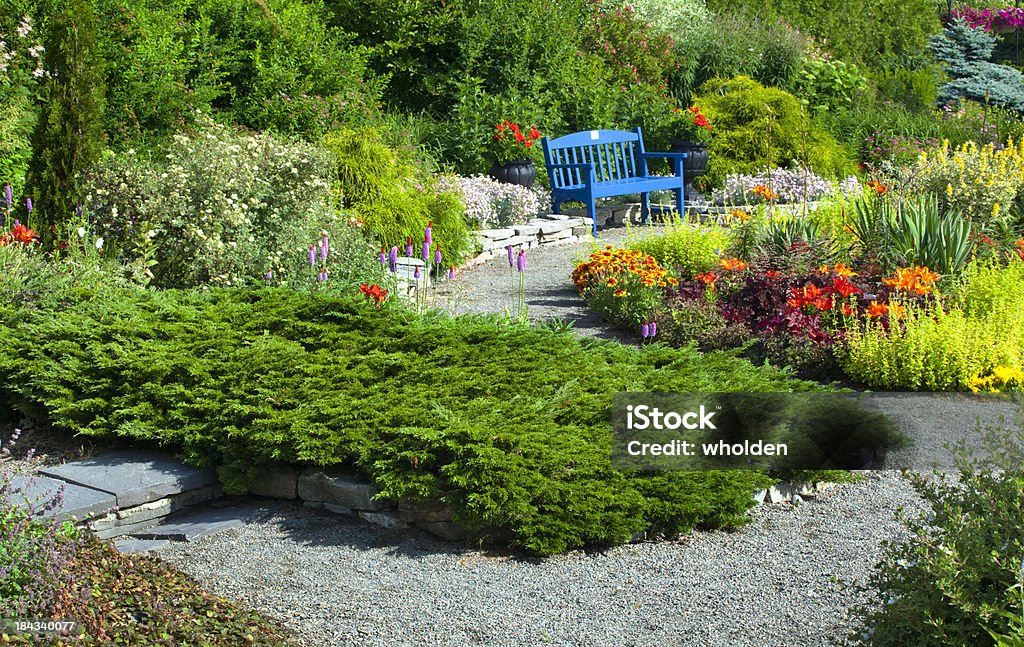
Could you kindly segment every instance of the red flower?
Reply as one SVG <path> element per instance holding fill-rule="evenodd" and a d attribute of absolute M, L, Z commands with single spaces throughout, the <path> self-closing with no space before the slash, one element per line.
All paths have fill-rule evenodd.
<path fill-rule="evenodd" d="M 389 291 L 376 284 L 370 285 L 364 282 L 360 287 L 360 292 L 372 302 L 378 309 L 387 298 Z"/>
<path fill-rule="evenodd" d="M 24 245 L 29 245 L 38 241 L 38 236 L 33 230 L 20 223 L 16 223 L 11 228 L 10 232 L 0 236 L 0 247 L 12 243 L 20 243 Z"/>

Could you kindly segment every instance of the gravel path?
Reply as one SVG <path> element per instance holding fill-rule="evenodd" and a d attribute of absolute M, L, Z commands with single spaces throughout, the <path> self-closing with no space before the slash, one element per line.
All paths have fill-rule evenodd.
<path fill-rule="evenodd" d="M 377 646 L 433 645 L 696 646 L 710 645 L 809 646 L 842 644 L 851 627 L 845 611 L 859 600 L 850 585 L 865 582 L 880 553 L 881 540 L 902 536 L 895 512 L 901 505 L 914 512 L 921 503 L 898 474 L 882 471 L 857 484 L 838 485 L 795 507 L 785 504 L 756 508 L 750 525 L 736 532 L 694 532 L 678 542 L 641 543 L 594 554 L 575 552 L 542 560 L 524 560 L 463 549 L 416 531 L 385 530 L 360 521 L 292 506 L 270 519 L 189 544 L 173 544 L 159 551 L 163 558 L 189 572 L 215 592 L 278 617 L 299 632 L 301 644 Z"/>
<path fill-rule="evenodd" d="M 532 249 L 527 252 L 528 263 L 525 282 L 525 296 L 528 316 L 531 321 L 540 322 L 559 318 L 575 322 L 572 329 L 576 334 L 625 341 L 635 341 L 628 335 L 603 324 L 599 315 L 589 309 L 572 284 L 570 278 L 577 258 L 586 258 L 596 245 L 623 243 L 629 234 L 625 228 L 602 230 L 600 243 L 583 241 L 573 244 L 548 246 Z M 503 257 L 490 260 L 461 272 L 451 287 L 440 293 L 442 300 L 440 305 L 455 314 L 474 313 L 501 314 L 513 308 L 514 288 L 519 284 Z M 646 235 L 653 230 L 633 228 L 634 235 Z"/>
<path fill-rule="evenodd" d="M 283 619 L 307 645 L 621 645 L 839 645 L 851 628 L 845 612 L 859 600 L 850 586 L 864 582 L 879 558 L 881 541 L 903 536 L 896 509 L 918 510 L 922 504 L 908 483 L 895 472 L 877 472 L 863 482 L 836 486 L 802 505 L 761 506 L 752 511 L 752 524 L 735 533 L 695 532 L 677 542 L 641 543 L 594 554 L 575 552 L 542 560 L 526 560 L 468 550 L 414 530 L 385 530 L 358 520 L 292 506 L 265 521 L 189 544 L 172 544 L 160 550 L 161 556 L 192 574 L 216 592 Z M 575 259 L 591 252 L 592 242 L 528 251 L 527 298 L 530 320 L 569 319 L 576 333 L 635 342 L 601 324 L 568 281 Z M 451 312 L 503 313 L 511 305 L 512 279 L 503 257 L 464 271 L 443 301 Z M 622 229 L 604 231 L 602 243 L 619 243 L 627 237 Z"/>

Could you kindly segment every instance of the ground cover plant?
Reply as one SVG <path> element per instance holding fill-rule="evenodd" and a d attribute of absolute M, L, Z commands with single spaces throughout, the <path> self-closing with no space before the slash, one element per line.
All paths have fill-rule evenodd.
<path fill-rule="evenodd" d="M 957 446 L 957 472 L 933 477 L 912 473 L 909 478 L 928 507 L 920 516 L 903 515 L 904 522 L 912 535 L 908 542 L 887 542 L 881 562 L 867 587 L 859 587 L 869 595 L 870 603 L 856 609 L 860 626 L 853 638 L 872 646 L 963 644 L 1009 646 L 1020 645 L 1024 631 L 1024 546 L 1019 531 L 1024 522 L 1024 437 L 1020 432 L 1021 418 L 1002 427 L 985 429 L 979 447 Z M 1020 404 L 1019 392 L 1012 397 Z"/>
<path fill-rule="evenodd" d="M 56 644 L 130 644 L 281 645 L 289 638 L 279 623 L 203 591 L 191 578 L 153 558 L 121 554 L 110 542 L 98 540 L 69 521 L 46 520 L 36 515 L 61 505 L 63 495 L 60 490 L 40 500 L 30 500 L 15 486 L 14 475 L 23 475 L 24 468 L 13 467 L 7 460 L 21 433 L 15 428 L 8 438 L 0 438 L 0 613 L 6 618 L 36 618 L 75 619 L 75 629 L 49 634 L 23 634 L 6 628 L 2 640 L 4 644 L 27 645 Z"/>
<path fill-rule="evenodd" d="M 731 357 L 658 347 L 639 349 L 475 318 L 415 317 L 399 309 L 377 308 L 360 297 L 334 298 L 272 289 L 256 292 L 237 291 L 104 293 L 69 306 L 62 315 L 5 307 L 0 372 L 6 385 L 4 404 L 86 435 L 118 435 L 141 442 L 181 448 L 188 461 L 217 465 L 228 489 L 241 491 L 267 466 L 279 461 L 354 464 L 381 485 L 386 496 L 440 496 L 456 505 L 467 525 L 506 528 L 513 543 L 532 553 L 548 554 L 583 545 L 618 543 L 649 527 L 672 534 L 701 524 L 732 526 L 743 522 L 752 491 L 771 482 L 765 474 L 750 472 L 676 472 L 653 475 L 620 473 L 610 467 L 609 395 L 619 390 L 762 391 L 818 388 Z"/>

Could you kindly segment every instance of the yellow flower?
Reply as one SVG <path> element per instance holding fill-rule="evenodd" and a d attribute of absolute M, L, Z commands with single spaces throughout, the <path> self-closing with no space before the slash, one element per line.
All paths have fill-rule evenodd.
<path fill-rule="evenodd" d="M 997 218 L 999 214 L 1000 208 L 1000 206 L 998 202 L 997 202 L 993 204 L 992 215 L 993 218 Z"/>

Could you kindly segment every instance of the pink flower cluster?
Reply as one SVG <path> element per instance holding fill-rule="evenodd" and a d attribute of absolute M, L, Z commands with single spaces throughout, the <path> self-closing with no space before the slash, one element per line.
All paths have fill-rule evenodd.
<path fill-rule="evenodd" d="M 964 20 L 967 25 L 974 29 L 983 29 L 987 32 L 995 31 L 1000 32 L 1012 31 L 1024 26 L 1024 8 L 1009 7 L 1002 9 L 995 10 L 987 8 L 979 9 L 968 6 L 960 6 L 952 10 L 951 18 Z"/>

